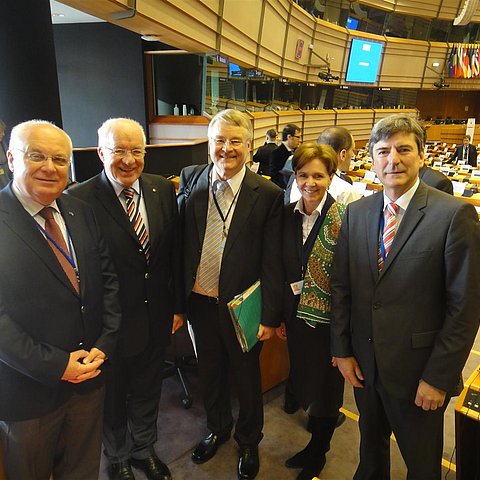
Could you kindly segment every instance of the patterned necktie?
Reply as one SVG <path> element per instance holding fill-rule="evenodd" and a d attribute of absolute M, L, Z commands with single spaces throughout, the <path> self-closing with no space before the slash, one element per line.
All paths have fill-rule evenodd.
<path fill-rule="evenodd" d="M 127 214 L 132 225 L 136 235 L 142 247 L 145 257 L 148 263 L 150 255 L 150 243 L 148 233 L 145 226 L 143 219 L 140 212 L 140 208 L 137 207 L 134 196 L 135 192 L 133 188 L 131 187 L 122 190 L 126 200 Z"/>
<path fill-rule="evenodd" d="M 224 235 L 224 223 L 218 210 L 219 208 L 225 218 L 227 210 L 227 204 L 225 196 L 226 192 L 231 189 L 227 181 L 216 180 L 213 185 L 213 196 L 215 194 L 216 204 L 213 197 L 208 211 L 206 228 L 199 268 L 198 273 L 198 281 L 201 287 L 207 292 L 213 292 L 218 291 L 218 286 L 223 248 L 225 240 Z"/>
<path fill-rule="evenodd" d="M 60 247 L 67 255 L 69 252 L 64 237 L 59 226 L 53 216 L 53 207 L 44 207 L 39 213 L 45 220 L 45 230 L 50 237 L 55 241 L 53 243 L 47 236 L 47 240 L 55 255 L 76 292 L 79 293 L 79 284 L 77 275 L 72 265 L 58 247 Z"/>
<path fill-rule="evenodd" d="M 397 221 L 396 216 L 400 207 L 396 203 L 392 202 L 387 204 L 386 213 L 386 219 L 385 226 L 383 232 L 383 245 L 384 247 L 385 259 L 388 255 L 389 251 L 394 239 L 396 231 L 396 225 Z M 384 262 L 381 250 L 379 247 L 379 252 L 378 261 L 379 271 L 381 271 L 384 265 Z"/>

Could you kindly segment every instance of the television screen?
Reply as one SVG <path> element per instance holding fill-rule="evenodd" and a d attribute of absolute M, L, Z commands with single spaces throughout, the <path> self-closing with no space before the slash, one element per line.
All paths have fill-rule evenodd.
<path fill-rule="evenodd" d="M 232 77 L 237 78 L 241 78 L 245 77 L 245 73 L 243 69 L 238 65 L 234 63 L 230 62 L 229 65 L 229 76 Z"/>
<path fill-rule="evenodd" d="M 356 39 L 352 39 L 349 59 L 347 68 L 346 79 L 347 82 L 371 83 L 376 83 L 383 45 L 380 43 Z"/>
<path fill-rule="evenodd" d="M 348 17 L 347 19 L 346 26 L 348 29 L 353 30 L 357 30 L 358 28 L 359 20 L 352 17 Z"/>

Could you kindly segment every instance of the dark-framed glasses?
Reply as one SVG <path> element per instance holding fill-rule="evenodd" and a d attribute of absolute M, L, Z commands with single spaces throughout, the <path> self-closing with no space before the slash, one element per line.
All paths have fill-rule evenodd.
<path fill-rule="evenodd" d="M 130 153 L 135 159 L 139 159 L 143 158 L 146 152 L 144 149 L 137 148 L 133 149 L 114 148 L 106 147 L 107 146 L 103 147 L 105 148 L 111 152 L 114 157 L 119 158 L 125 158 Z"/>

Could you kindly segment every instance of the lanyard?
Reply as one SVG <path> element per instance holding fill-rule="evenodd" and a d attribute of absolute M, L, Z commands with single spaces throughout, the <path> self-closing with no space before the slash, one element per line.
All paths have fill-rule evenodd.
<path fill-rule="evenodd" d="M 224 238 L 226 237 L 227 233 L 226 227 L 226 223 L 234 205 L 238 195 L 240 191 L 240 187 L 237 191 L 228 209 L 226 214 L 224 216 L 222 211 L 219 205 L 212 185 L 211 190 L 213 198 L 214 203 L 218 213 L 223 223 L 223 234 Z M 225 194 L 225 192 L 222 193 Z"/>
<path fill-rule="evenodd" d="M 77 278 L 79 277 L 73 253 L 73 249 L 70 235 L 67 225 L 66 227 L 67 243 L 69 252 L 67 253 L 43 227 L 35 220 L 36 224 L 39 229 L 45 236 L 54 246 L 66 259 L 75 271 Z"/>

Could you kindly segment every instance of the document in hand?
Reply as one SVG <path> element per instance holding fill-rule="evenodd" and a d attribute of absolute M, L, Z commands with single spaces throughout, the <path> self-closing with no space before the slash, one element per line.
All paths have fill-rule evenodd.
<path fill-rule="evenodd" d="M 258 329 L 260 324 L 262 311 L 262 301 L 260 279 L 242 293 L 234 297 L 234 299 L 227 304 L 232 320 L 238 340 L 243 352 L 249 352 L 258 341 L 257 337 Z"/>

